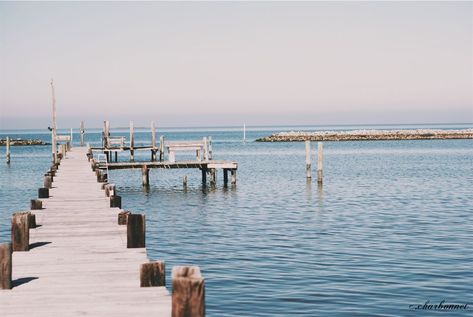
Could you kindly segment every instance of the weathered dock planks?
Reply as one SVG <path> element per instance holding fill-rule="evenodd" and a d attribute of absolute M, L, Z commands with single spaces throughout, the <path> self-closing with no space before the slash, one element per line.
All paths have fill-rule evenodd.
<path fill-rule="evenodd" d="M 127 226 L 118 225 L 117 216 L 121 209 L 110 208 L 109 198 L 105 196 L 87 161 L 85 148 L 74 148 L 61 162 L 61 166 L 55 175 L 48 199 L 42 199 L 42 209 L 34 210 L 38 227 L 30 230 L 30 252 L 13 252 L 12 290 L 0 290 L 0 316 L 81 316 L 85 315 L 100 316 L 171 316 L 171 297 L 165 287 L 140 287 L 140 269 L 142 264 L 149 262 L 145 248 L 127 248 Z"/>

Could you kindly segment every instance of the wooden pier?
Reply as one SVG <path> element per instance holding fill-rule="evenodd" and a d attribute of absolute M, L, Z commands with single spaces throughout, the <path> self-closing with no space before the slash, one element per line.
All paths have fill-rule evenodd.
<path fill-rule="evenodd" d="M 200 313 L 194 316 L 205 316 L 203 288 L 204 282 L 200 274 L 186 274 L 187 270 L 199 270 L 194 267 L 176 268 L 176 275 L 173 268 L 173 284 L 177 283 L 176 289 L 182 288 L 186 295 L 193 294 L 185 285 L 196 285 L 188 281 L 197 281 L 200 288 L 197 295 L 185 297 L 177 292 L 171 296 L 164 286 L 154 286 L 164 284 L 164 262 L 149 262 L 144 244 L 144 215 L 136 215 L 128 225 L 122 226 L 117 222 L 127 223 L 128 214 L 119 208 L 111 208 L 111 200 L 106 195 L 87 161 L 87 148 L 74 148 L 62 158 L 59 170 L 52 168 L 45 177 L 52 181 L 52 189 L 43 188 L 39 190 L 40 200 L 32 200 L 31 206 L 37 226 L 31 223 L 21 228 L 12 226 L 13 253 L 11 255 L 11 244 L 0 245 L 0 264 L 5 263 L 6 270 L 0 270 L 0 282 L 4 290 L 0 290 L 0 316 L 126 316 L 187 316 L 185 310 L 196 306 Z M 26 252 L 15 251 L 15 242 L 26 240 Z M 139 235 L 138 242 L 130 243 L 134 235 Z M 24 236 L 14 230 L 27 230 Z M 23 218 L 23 221 L 30 221 L 30 217 Z M 114 186 L 113 195 L 117 194 Z M 23 213 L 14 216 L 22 217 Z"/>

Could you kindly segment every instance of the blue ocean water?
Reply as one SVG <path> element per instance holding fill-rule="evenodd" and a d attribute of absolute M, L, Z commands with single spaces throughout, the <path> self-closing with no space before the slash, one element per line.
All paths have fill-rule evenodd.
<path fill-rule="evenodd" d="M 165 135 L 167 140 L 194 139 L 212 135 L 214 159 L 235 160 L 239 165 L 236 186 L 223 187 L 223 176 L 219 173 L 216 188 L 201 185 L 200 170 L 150 170 L 150 189 L 142 189 L 140 170 L 111 171 L 108 178 L 118 186 L 124 209 L 147 213 L 147 252 L 152 259 L 165 259 L 169 282 L 171 266 L 189 264 L 199 265 L 206 280 L 207 316 L 429 316 L 434 312 L 409 309 L 410 305 L 445 302 L 473 305 L 473 140 L 445 140 L 324 142 L 324 184 L 320 188 L 315 181 L 307 182 L 305 176 L 305 149 L 303 143 L 256 143 L 253 139 L 283 130 L 316 129 L 312 127 L 259 127 L 247 129 L 247 142 L 243 144 L 241 128 L 166 129 L 157 133 Z M 10 213 L 29 208 L 29 199 L 35 198 L 50 160 L 50 146 L 12 147 L 12 164 L 0 163 L 0 242 L 9 240 Z M 49 141 L 49 135 L 44 131 L 0 131 L 0 137 L 40 138 Z M 137 129 L 136 144 L 150 143 L 150 132 Z M 86 134 L 86 142 L 100 144 L 100 131 L 96 130 Z M 451 316 L 470 316 L 472 311 L 447 312 Z M 138 152 L 136 160 L 149 159 L 149 152 Z M 188 175 L 188 188 L 183 188 L 181 178 Z M 112 134 L 127 136 L 128 130 L 118 130 Z M 445 128 L 463 128 L 469 126 L 431 126 Z M 393 127 L 413 129 L 417 126 Z M 373 128 L 394 128 L 377 126 Z"/>

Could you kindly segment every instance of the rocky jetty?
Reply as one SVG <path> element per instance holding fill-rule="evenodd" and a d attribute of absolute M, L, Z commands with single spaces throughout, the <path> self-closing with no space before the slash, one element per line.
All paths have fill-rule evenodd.
<path fill-rule="evenodd" d="M 20 146 L 39 145 L 48 145 L 48 143 L 46 143 L 43 141 L 39 139 L 22 139 L 19 138 L 15 139 L 10 139 L 10 145 L 13 146 Z M 6 144 L 6 139 L 0 139 L 0 146 L 5 146 Z"/>
<path fill-rule="evenodd" d="M 257 139 L 256 142 L 282 142 L 313 141 L 358 141 L 381 140 L 413 140 L 436 139 L 473 139 L 473 129 L 452 130 L 415 129 L 417 130 L 363 130 L 341 131 L 314 131 L 310 132 L 304 131 L 295 131 L 275 133 L 273 135 Z"/>

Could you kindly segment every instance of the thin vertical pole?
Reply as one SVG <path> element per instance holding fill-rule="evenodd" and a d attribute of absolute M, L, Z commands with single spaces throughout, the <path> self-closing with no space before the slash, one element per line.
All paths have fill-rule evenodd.
<path fill-rule="evenodd" d="M 321 184 L 323 181 L 323 144 L 322 142 L 318 142 L 318 149 L 317 168 L 317 182 Z"/>
<path fill-rule="evenodd" d="M 84 146 L 84 133 L 85 135 L 84 121 L 81 121 L 80 128 L 80 143 L 81 147 Z"/>
<path fill-rule="evenodd" d="M 156 143 L 156 129 L 154 121 L 151 121 L 151 126 L 152 140 L 151 159 L 152 161 L 156 161 L 156 150 L 157 152 Z"/>
<path fill-rule="evenodd" d="M 204 148 L 204 160 L 207 161 L 209 160 L 209 155 L 208 146 L 207 137 L 205 137 L 203 138 Z"/>
<path fill-rule="evenodd" d="M 130 121 L 130 160 L 133 161 L 134 161 L 134 127 L 134 122 L 132 121 Z"/>
<path fill-rule="evenodd" d="M 56 105 L 55 92 L 54 88 L 53 79 L 51 79 L 50 85 L 51 83 L 52 103 L 52 126 L 51 130 L 52 144 L 52 160 L 53 164 L 57 164 L 57 149 L 56 145 L 57 141 L 56 134 Z"/>
<path fill-rule="evenodd" d="M 8 135 L 6 138 L 6 163 L 9 164 L 10 164 L 10 160 L 11 156 L 10 151 L 10 139 Z"/>
<path fill-rule="evenodd" d="M 212 138 L 210 135 L 208 138 L 208 160 L 212 160 Z"/>
<path fill-rule="evenodd" d="M 310 179 L 311 177 L 311 156 L 310 141 L 305 141 L 306 157 L 306 178 Z"/>
<path fill-rule="evenodd" d="M 160 136 L 160 146 L 159 150 L 160 154 L 159 155 L 159 161 L 163 161 L 164 159 L 164 136 Z"/>

